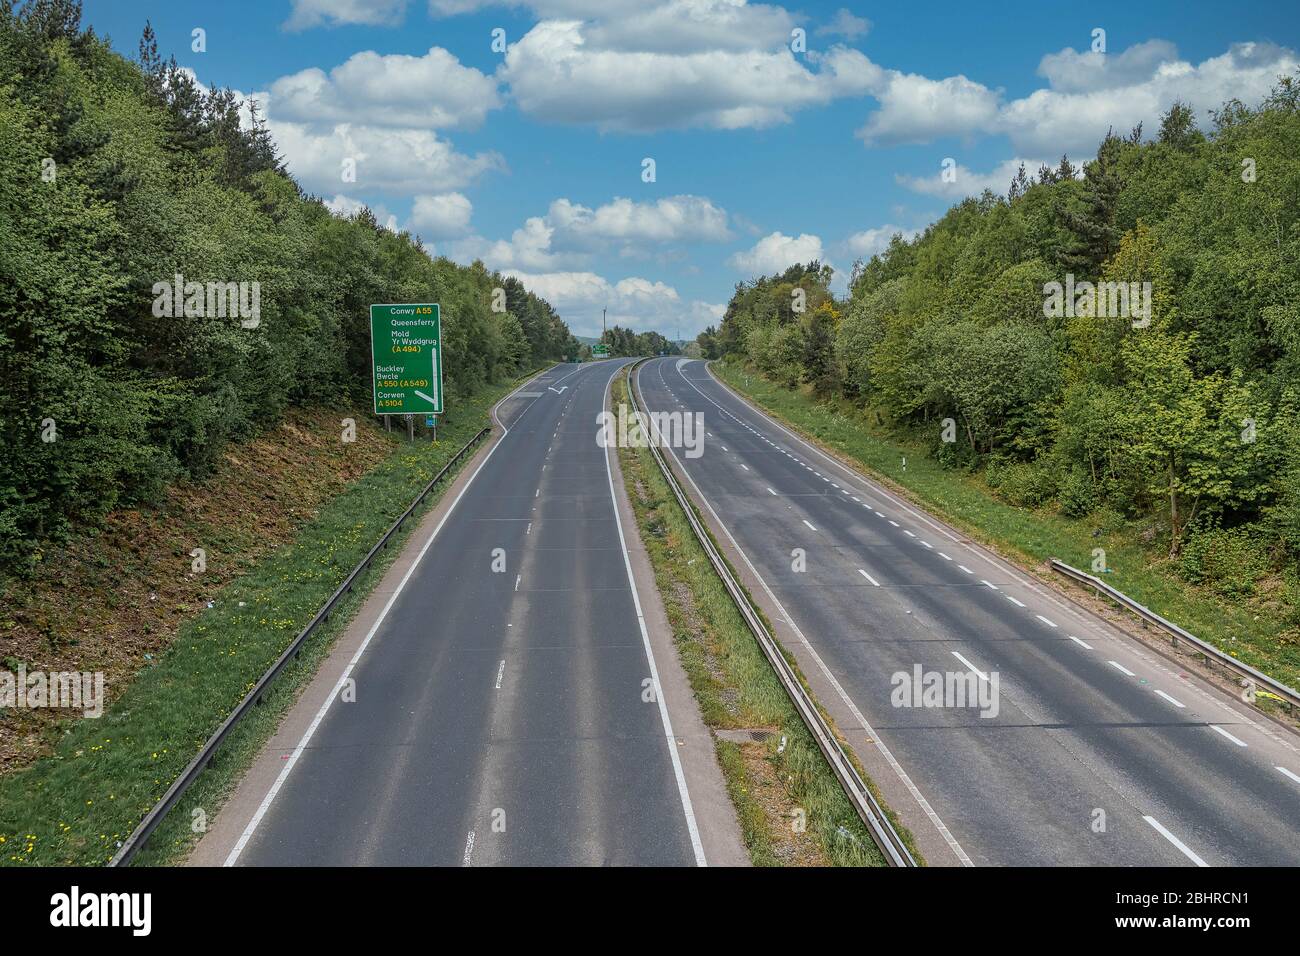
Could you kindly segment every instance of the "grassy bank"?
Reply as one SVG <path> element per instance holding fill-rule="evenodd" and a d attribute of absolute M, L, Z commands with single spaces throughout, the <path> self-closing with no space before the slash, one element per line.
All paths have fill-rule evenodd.
<path fill-rule="evenodd" d="M 752 861 L 757 865 L 816 865 L 881 866 L 885 863 L 714 570 L 647 448 L 619 450 L 624 480 L 669 618 L 675 644 L 706 723 L 713 730 L 760 729 L 772 732 L 764 742 L 717 741 L 718 757 Z M 621 375 L 613 385 L 613 403 L 626 402 L 626 377 Z"/>
<path fill-rule="evenodd" d="M 459 406 L 439 430 L 439 442 L 398 443 L 387 456 L 323 505 L 284 545 L 267 553 L 214 594 L 210 605 L 181 620 L 168 647 L 143 665 L 101 718 L 66 722 L 52 754 L 0 779 L 0 862 L 9 865 L 97 865 L 105 862 L 224 718 L 427 481 L 488 421 L 489 408 L 516 383 L 488 387 Z M 400 539 L 306 647 L 300 659 L 283 674 L 262 706 L 239 725 L 197 784 L 158 829 L 138 861 L 157 863 L 176 859 L 197 836 L 301 688 L 400 547 Z M 425 509 L 438 500 L 439 490 L 429 497 Z M 417 525 L 409 521 L 403 538 Z"/>
<path fill-rule="evenodd" d="M 1046 507 L 1036 509 L 1014 506 L 998 499 L 980 477 L 947 469 L 932 458 L 924 445 L 911 443 L 876 426 L 848 403 L 819 401 L 806 391 L 787 389 L 732 361 L 711 366 L 720 379 L 810 439 L 858 464 L 960 529 L 1024 566 L 1046 573 L 1045 563 L 1051 556 L 1088 571 L 1096 548 L 1105 549 L 1107 583 L 1239 659 L 1294 687 L 1300 686 L 1300 633 L 1281 622 L 1279 609 L 1262 602 L 1233 601 L 1179 579 L 1166 555 L 1143 543 L 1141 527 L 1133 523 L 1067 518 Z M 1276 706 L 1261 698 L 1261 707 Z"/>

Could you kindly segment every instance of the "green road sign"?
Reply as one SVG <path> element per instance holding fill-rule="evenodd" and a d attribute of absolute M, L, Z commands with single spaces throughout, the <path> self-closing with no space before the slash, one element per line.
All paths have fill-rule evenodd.
<path fill-rule="evenodd" d="M 608 346 L 603 343 L 599 343 L 592 347 L 592 351 L 593 355 L 597 355 L 608 356 Z"/>
<path fill-rule="evenodd" d="M 440 311 L 439 304 L 378 304 L 370 307 L 374 408 L 376 414 L 437 414 L 443 411 Z"/>

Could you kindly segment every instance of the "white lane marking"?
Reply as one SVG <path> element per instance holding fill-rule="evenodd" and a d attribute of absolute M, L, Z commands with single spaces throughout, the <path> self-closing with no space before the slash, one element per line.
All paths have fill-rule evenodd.
<path fill-rule="evenodd" d="M 743 560 L 792 631 L 807 650 L 821 672 L 865 734 L 869 743 L 875 746 L 963 866 L 973 867 L 974 863 L 949 829 L 850 696 L 768 585 L 751 560 L 690 473 L 683 468 L 681 460 L 670 446 L 669 454 L 683 471 L 696 494 Z M 695 383 L 683 375 L 683 379 L 703 397 L 733 419 L 740 420 L 702 392 Z"/>
<path fill-rule="evenodd" d="M 835 482 L 831 482 L 833 488 L 835 488 L 838 490 L 842 490 L 839 485 L 834 483 Z"/>
<path fill-rule="evenodd" d="M 859 573 L 863 576 L 873 585 L 878 587 L 880 586 L 879 582 L 870 575 L 865 570 L 859 569 Z"/>
<path fill-rule="evenodd" d="M 1133 678 L 1136 674 L 1117 662 L 1113 660 L 1109 660 L 1108 663 L 1126 675 Z"/>
<path fill-rule="evenodd" d="M 495 689 L 500 689 L 501 687 L 506 661 L 504 659 L 500 661 L 498 672 L 495 683 Z"/>
<path fill-rule="evenodd" d="M 895 527 L 899 527 L 898 523 L 892 520 L 893 519 L 888 519 L 890 524 Z"/>
<path fill-rule="evenodd" d="M 669 715 L 652 648 L 626 541 L 612 475 L 611 457 L 612 449 L 606 448 L 607 479 L 626 571 L 631 591 L 638 624 L 641 634 L 667 745 L 673 768 L 694 855 L 697 866 L 707 866 L 705 855 Z M 608 404 L 613 375 L 606 384 L 603 406 Z M 652 428 L 658 433 L 657 426 L 652 422 Z"/>
<path fill-rule="evenodd" d="M 516 583 L 515 581 L 514 591 L 518 592 L 521 581 L 521 574 L 517 574 Z"/>
<path fill-rule="evenodd" d="M 1015 604 L 1019 607 L 1024 608 L 1025 606 L 1021 601 L 1010 595 L 1005 595 L 1009 601 Z"/>
<path fill-rule="evenodd" d="M 529 522 L 529 523 L 526 530 L 526 534 L 531 534 L 531 532 L 532 522 Z"/>
<path fill-rule="evenodd" d="M 860 501 L 861 500 L 856 497 L 852 497 L 852 500 L 856 502 L 861 503 Z"/>
<path fill-rule="evenodd" d="M 491 416 L 503 430 L 501 438 L 495 443 L 453 500 L 400 581 L 374 623 L 282 768 L 280 773 L 222 865 L 228 867 L 235 864 L 322 721 L 333 702 L 339 695 L 362 656 L 426 554 L 463 497 L 510 432 L 497 416 L 497 409 L 529 382 L 524 382 L 492 407 Z M 533 399 L 513 420 L 517 424 L 522 417 L 539 399 Z"/>
<path fill-rule="evenodd" d="M 1089 650 L 1093 649 L 1091 645 L 1074 635 L 1069 635 L 1069 639 L 1073 641 L 1084 648 Z"/>
<path fill-rule="evenodd" d="M 1143 819 L 1147 822 L 1199 867 L 1208 867 L 1208 864 L 1152 816 L 1144 815 Z"/>
<path fill-rule="evenodd" d="M 469 866 L 471 863 L 472 854 L 475 842 L 475 830 L 470 830 L 468 834 L 463 856 L 462 865 Z"/>
<path fill-rule="evenodd" d="M 1279 766 L 1275 766 L 1276 769 L 1296 783 L 1300 784 L 1300 776 L 1285 767 Z"/>
<path fill-rule="evenodd" d="M 538 488 L 535 492 L 535 498 L 538 498 L 540 494 L 540 488 Z"/>
<path fill-rule="evenodd" d="M 1240 747 L 1248 747 L 1246 743 L 1225 730 L 1221 727 L 1217 725 L 1211 724 L 1210 728 L 1236 745 Z"/>
<path fill-rule="evenodd" d="M 740 463 L 742 468 L 747 471 L 749 471 L 750 470 L 748 466 L 743 463 Z"/>
<path fill-rule="evenodd" d="M 1174 705 L 1179 708 L 1185 708 L 1184 704 L 1162 690 L 1155 689 L 1155 693 Z"/>
<path fill-rule="evenodd" d="M 726 452 L 729 450 L 725 447 L 727 446 L 721 446 L 723 451 Z"/>
<path fill-rule="evenodd" d="M 952 561 L 952 560 L 949 556 L 942 552 L 937 552 L 938 555 L 945 560 Z"/>
<path fill-rule="evenodd" d="M 878 511 L 873 512 L 879 517 L 883 519 L 885 515 Z"/>
<path fill-rule="evenodd" d="M 769 487 L 766 490 L 771 494 L 775 496 L 777 494 L 774 490 Z"/>
<path fill-rule="evenodd" d="M 905 529 L 903 529 L 905 534 L 906 534 L 911 537 L 916 537 L 914 533 L 912 531 Z"/>
<path fill-rule="evenodd" d="M 992 589 L 996 591 L 1000 589 L 997 586 L 988 581 L 984 579 L 981 579 L 981 583 Z"/>
<path fill-rule="evenodd" d="M 968 574 L 973 574 L 974 572 L 972 570 L 961 564 L 958 564 L 958 567 L 964 572 Z"/>
<path fill-rule="evenodd" d="M 929 543 L 923 539 L 919 539 L 919 543 L 929 549 L 933 550 L 933 546 Z"/>
<path fill-rule="evenodd" d="M 803 523 L 811 530 L 815 531 L 817 530 L 807 519 L 803 519 Z"/>
<path fill-rule="evenodd" d="M 1036 617 L 1045 624 L 1053 628 L 1057 628 L 1058 626 L 1055 622 L 1040 614 L 1036 615 Z"/>
<path fill-rule="evenodd" d="M 951 653 L 982 680 L 988 681 L 987 675 L 982 672 L 961 654 L 955 651 Z"/>

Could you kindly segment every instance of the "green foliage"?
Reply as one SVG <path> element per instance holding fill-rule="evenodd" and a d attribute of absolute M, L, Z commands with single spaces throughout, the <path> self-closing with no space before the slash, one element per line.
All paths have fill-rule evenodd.
<path fill-rule="evenodd" d="M 706 355 L 743 356 L 770 378 L 788 386 L 810 384 L 816 396 L 845 397 L 908 435 L 918 436 L 948 468 L 986 468 L 988 481 L 1008 500 L 1036 507 L 1051 502 L 1068 516 L 1103 515 L 1107 521 L 1140 521 L 1162 535 L 1176 557 L 1190 530 L 1206 526 L 1251 527 L 1295 565 L 1300 555 L 1300 256 L 1300 78 L 1282 76 L 1273 92 L 1255 107 L 1232 101 L 1213 114 L 1214 130 L 1202 133 L 1187 105 L 1176 103 L 1162 119 L 1156 137 L 1108 135 L 1090 160 L 1016 172 L 1007 194 L 964 199 L 911 241 L 895 235 L 886 251 L 853 268 L 846 302 L 831 299 L 827 270 L 815 263 L 738 285 L 720 326 L 699 339 Z M 1138 295 L 1128 313 L 1045 309 L 1049 283 L 1109 285 L 1104 302 L 1123 288 Z M 831 369 L 827 367 L 823 336 L 830 323 L 791 312 L 791 291 L 805 288 L 812 316 L 835 316 Z M 940 444 L 937 435 L 951 418 L 958 441 Z"/>
<path fill-rule="evenodd" d="M 677 344 L 669 341 L 666 337 L 655 331 L 637 333 L 630 329 L 616 325 L 604 331 L 601 341 L 609 347 L 610 357 L 639 356 L 677 355 L 682 352 Z"/>
<path fill-rule="evenodd" d="M 79 4 L 66 0 L 40 0 L 20 7 L 0 3 L 0 381 L 0 567 L 19 567 L 37 557 L 36 543 L 118 506 L 154 499 L 170 480 L 206 475 L 229 442 L 246 439 L 275 421 L 289 404 L 364 400 L 371 388 L 368 307 L 372 302 L 437 301 L 443 305 L 445 387 L 451 416 L 465 395 L 544 360 L 576 353 L 576 342 L 552 307 L 511 278 L 429 257 L 410 235 L 387 232 L 367 209 L 343 220 L 309 197 L 285 174 L 266 129 L 254 112 L 250 128 L 241 128 L 237 98 L 228 89 L 206 93 L 172 62 L 163 64 L 151 29 L 145 29 L 139 65 L 125 61 L 79 24 Z M 260 324 L 245 329 L 237 316 L 155 315 L 156 283 L 171 284 L 176 273 L 193 282 L 257 282 L 260 289 Z M 505 290 L 505 311 L 493 311 L 493 289 Z"/>
<path fill-rule="evenodd" d="M 1246 528 L 1226 529 L 1208 528 L 1190 535 L 1178 563 L 1179 574 L 1193 583 L 1204 584 L 1225 596 L 1241 597 L 1253 593 L 1256 582 L 1269 571 L 1269 562 L 1252 534 Z"/>

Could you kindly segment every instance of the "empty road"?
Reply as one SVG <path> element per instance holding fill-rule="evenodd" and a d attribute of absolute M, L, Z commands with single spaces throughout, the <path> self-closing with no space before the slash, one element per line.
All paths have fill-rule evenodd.
<path fill-rule="evenodd" d="M 867 736 L 893 765 L 894 780 L 877 779 L 914 831 L 927 830 L 931 864 L 1130 865 L 1300 865 L 1300 758 L 1293 737 L 1094 618 L 880 487 L 832 461 L 715 382 L 703 361 L 656 359 L 639 368 L 638 382 L 648 410 L 701 412 L 708 432 L 702 458 L 675 457 L 708 518 L 721 526 L 784 613 L 777 630 L 790 649 L 813 656 L 829 673 Z M 983 685 L 998 679 L 997 715 L 983 716 L 972 706 L 893 706 L 897 674 L 912 675 L 919 664 L 922 673 L 973 675 Z"/>

